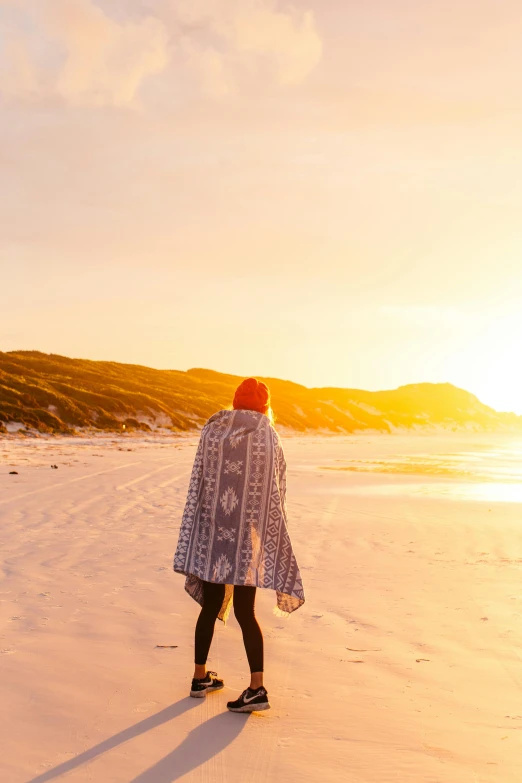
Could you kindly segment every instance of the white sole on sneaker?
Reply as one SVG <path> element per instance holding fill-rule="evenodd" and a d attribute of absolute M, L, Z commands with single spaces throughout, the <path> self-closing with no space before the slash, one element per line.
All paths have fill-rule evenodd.
<path fill-rule="evenodd" d="M 263 711 L 271 708 L 269 702 L 258 704 L 247 704 L 242 707 L 238 708 L 227 708 L 232 712 L 248 713 L 256 711 Z"/>
<path fill-rule="evenodd" d="M 211 692 L 223 689 L 224 688 L 224 684 L 219 686 L 213 687 L 209 687 L 202 691 L 190 691 L 190 696 L 196 698 L 203 698 L 206 696 L 207 692 Z"/>

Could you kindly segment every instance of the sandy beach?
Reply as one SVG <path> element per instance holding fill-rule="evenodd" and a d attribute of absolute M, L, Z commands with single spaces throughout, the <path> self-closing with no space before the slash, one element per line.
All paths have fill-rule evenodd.
<path fill-rule="evenodd" d="M 425 436 L 284 437 L 288 468 L 288 504 L 292 539 L 304 582 L 307 603 L 287 618 L 274 616 L 275 594 L 258 590 L 257 612 L 265 638 L 265 681 L 273 709 L 249 716 L 228 713 L 225 704 L 248 685 L 248 668 L 237 621 L 218 623 L 208 666 L 225 678 L 226 688 L 199 701 L 188 697 L 193 657 L 193 630 L 199 607 L 183 590 L 183 577 L 172 572 L 172 561 L 197 438 L 0 438 L 0 509 L 2 552 L 0 591 L 0 704 L 3 745 L 0 778 L 4 783 L 168 783 L 179 780 L 201 783 L 256 783 L 277 781 L 375 783 L 517 783 L 522 777 L 522 495 L 522 442 L 508 435 L 456 434 Z"/>

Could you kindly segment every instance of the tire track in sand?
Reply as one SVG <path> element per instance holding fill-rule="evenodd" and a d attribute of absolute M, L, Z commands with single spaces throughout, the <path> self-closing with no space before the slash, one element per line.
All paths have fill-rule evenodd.
<path fill-rule="evenodd" d="M 15 501 L 23 498 L 55 489 L 59 487 L 68 486 L 71 484 L 89 479 L 97 476 L 106 474 L 120 470 L 130 466 L 142 463 L 145 460 L 138 460 L 133 462 L 111 468 L 93 473 L 88 474 L 63 482 L 56 483 L 12 497 L 6 498 L 0 501 L 0 505 Z"/>

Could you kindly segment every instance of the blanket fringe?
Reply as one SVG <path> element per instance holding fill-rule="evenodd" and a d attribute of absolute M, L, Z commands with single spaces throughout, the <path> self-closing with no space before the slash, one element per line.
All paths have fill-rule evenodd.
<path fill-rule="evenodd" d="M 288 617 L 290 613 L 282 610 L 276 604 L 273 609 L 273 614 L 278 617 Z"/>

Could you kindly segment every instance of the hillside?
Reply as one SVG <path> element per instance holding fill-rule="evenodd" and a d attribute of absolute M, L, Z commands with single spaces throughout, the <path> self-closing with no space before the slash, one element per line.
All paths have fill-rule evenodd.
<path fill-rule="evenodd" d="M 33 351 L 13 351 L 0 354 L 0 433 L 17 430 L 17 425 L 44 433 L 71 433 L 84 428 L 111 431 L 153 430 L 163 427 L 176 432 L 196 430 L 216 411 L 230 405 L 236 386 L 243 377 L 202 369 L 192 369 L 186 372 L 154 369 L 138 365 L 70 358 Z M 278 425 L 300 432 L 315 431 L 342 433 L 365 431 L 393 432 L 398 428 L 410 430 L 440 428 L 485 431 L 522 431 L 522 417 L 511 413 L 500 413 L 482 403 L 472 394 L 449 383 L 424 383 L 405 385 L 392 390 L 374 392 L 357 389 L 327 388 L 308 388 L 298 384 L 273 378 L 262 378 L 271 388 L 274 410 Z"/>

